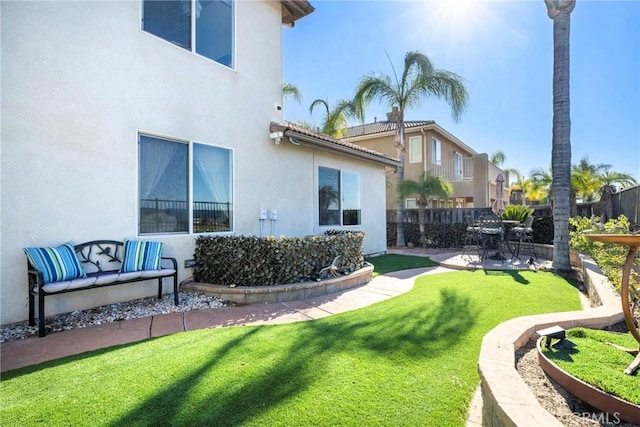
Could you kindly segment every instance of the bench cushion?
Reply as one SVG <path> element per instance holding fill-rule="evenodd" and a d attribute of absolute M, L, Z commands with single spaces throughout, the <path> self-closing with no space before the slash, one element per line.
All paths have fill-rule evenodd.
<path fill-rule="evenodd" d="M 146 278 L 151 279 L 161 277 L 165 277 L 173 275 L 176 271 L 175 269 L 164 269 L 160 270 L 153 270 L 133 272 L 123 273 L 114 272 L 108 273 L 104 273 L 87 277 L 64 281 L 45 284 L 42 288 L 46 293 L 53 293 L 65 290 L 78 289 L 95 285 L 107 285 L 114 282 L 119 281 L 125 282 L 126 281 Z M 38 287 L 33 287 L 34 292 L 38 292 Z"/>
<path fill-rule="evenodd" d="M 32 266 L 43 273 L 44 283 L 58 282 L 70 280 L 87 276 L 78 260 L 72 242 L 56 247 L 28 247 L 23 249 Z"/>
<path fill-rule="evenodd" d="M 163 243 L 159 242 L 143 241 L 129 240 L 125 238 L 124 245 L 124 255 L 119 272 L 124 273 L 151 270 L 159 270 L 161 267 L 161 262 Z"/>

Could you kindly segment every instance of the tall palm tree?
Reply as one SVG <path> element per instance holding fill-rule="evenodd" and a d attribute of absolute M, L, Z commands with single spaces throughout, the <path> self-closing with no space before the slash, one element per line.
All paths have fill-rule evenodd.
<path fill-rule="evenodd" d="M 569 255 L 569 230 L 571 179 L 570 104 L 570 89 L 569 85 L 570 69 L 570 15 L 575 7 L 575 0 L 545 0 L 548 15 L 553 21 L 553 115 L 552 138 L 552 163 L 553 177 L 552 190 L 554 197 L 553 209 L 554 229 L 554 249 L 552 265 L 556 271 L 571 271 Z"/>
<path fill-rule="evenodd" d="M 294 84 L 290 83 L 283 83 L 282 88 L 283 99 L 293 99 L 298 102 L 302 102 L 302 93 L 300 89 Z"/>
<path fill-rule="evenodd" d="M 396 180 L 398 187 L 404 179 L 405 145 L 405 134 L 404 117 L 407 110 L 420 105 L 425 98 L 435 97 L 443 99 L 450 105 L 453 119 L 457 122 L 467 103 L 468 94 L 461 77 L 454 73 L 445 70 L 435 69 L 429 57 L 417 51 L 412 51 L 405 54 L 403 73 L 399 77 L 392 63 L 393 77 L 387 75 L 371 74 L 363 77 L 356 88 L 353 104 L 363 110 L 365 106 L 375 99 L 385 104 L 387 108 L 397 109 L 396 122 L 396 132 L 394 144 L 397 152 L 397 156 L 400 163 L 396 173 Z M 405 246 L 404 219 L 404 205 L 400 199 L 397 206 L 397 246 L 401 247 Z"/>
<path fill-rule="evenodd" d="M 321 126 L 319 127 L 321 132 L 335 138 L 341 138 L 343 134 L 343 130 L 348 126 L 348 119 L 354 117 L 359 117 L 359 111 L 362 111 L 355 107 L 352 101 L 340 100 L 336 103 L 333 109 L 330 108 L 328 102 L 322 99 L 315 99 L 309 107 L 309 113 L 312 114 L 314 109 L 318 106 L 324 107 L 325 114 Z"/>
<path fill-rule="evenodd" d="M 419 226 L 423 248 L 426 247 L 425 217 L 426 209 L 430 200 L 435 196 L 438 197 L 447 198 L 453 194 L 453 186 L 440 177 L 435 177 L 428 173 L 423 173 L 418 181 L 415 181 L 407 179 L 400 182 L 398 186 L 398 193 L 401 204 L 405 197 L 412 195 L 416 196 L 416 203 L 419 209 Z"/>

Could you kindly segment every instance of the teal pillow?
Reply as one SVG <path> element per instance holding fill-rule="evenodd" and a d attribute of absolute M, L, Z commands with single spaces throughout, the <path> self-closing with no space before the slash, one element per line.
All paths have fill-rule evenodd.
<path fill-rule="evenodd" d="M 57 247 L 28 247 L 23 249 L 28 259 L 32 266 L 43 273 L 44 283 L 58 282 L 63 281 L 70 280 L 81 277 L 87 277 L 78 260 L 72 243 L 69 242 L 65 244 Z"/>
<path fill-rule="evenodd" d="M 120 270 L 121 273 L 148 270 L 159 270 L 161 267 L 161 262 L 163 243 L 159 242 L 143 241 L 129 240 L 125 238 L 124 245 L 124 255 Z"/>

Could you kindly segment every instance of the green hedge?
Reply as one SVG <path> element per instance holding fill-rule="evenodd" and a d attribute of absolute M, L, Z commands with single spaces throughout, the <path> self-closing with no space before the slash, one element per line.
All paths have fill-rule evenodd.
<path fill-rule="evenodd" d="M 425 224 L 425 230 L 427 238 L 427 246 L 434 248 L 462 248 L 467 226 L 461 223 L 451 224 L 433 223 Z M 418 247 L 422 247 L 419 225 L 414 223 L 405 224 L 405 238 L 407 245 L 411 245 Z M 396 246 L 397 227 L 396 223 L 387 223 L 387 244 L 390 248 Z"/>
<path fill-rule="evenodd" d="M 462 248 L 466 232 L 467 225 L 462 223 L 449 224 L 435 223 L 429 223 L 425 225 L 428 247 L 437 248 Z M 552 217 L 541 217 L 534 220 L 532 227 L 534 231 L 534 240 L 536 243 L 549 244 L 553 244 L 553 236 L 554 234 Z M 415 223 L 405 223 L 405 233 L 406 245 L 417 247 L 422 247 L 420 234 L 419 225 Z M 395 222 L 391 223 L 387 223 L 387 247 L 396 247 L 397 226 Z"/>
<path fill-rule="evenodd" d="M 532 225 L 534 240 L 535 243 L 546 244 L 552 245 L 554 237 L 554 231 L 553 218 L 550 216 L 545 216 L 543 217 L 536 217 Z"/>
<path fill-rule="evenodd" d="M 341 255 L 338 266 L 341 273 L 347 274 L 362 267 L 364 263 L 363 248 L 364 232 L 350 232 L 330 231 L 323 235 L 300 237 L 269 237 L 261 238 L 254 236 L 201 236 L 196 239 L 194 279 L 200 282 L 231 286 L 264 286 L 303 282 L 318 279 L 320 270 L 330 264 L 336 256 Z"/>

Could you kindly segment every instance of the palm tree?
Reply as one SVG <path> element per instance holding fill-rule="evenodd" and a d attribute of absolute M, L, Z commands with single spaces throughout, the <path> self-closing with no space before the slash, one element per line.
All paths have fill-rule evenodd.
<path fill-rule="evenodd" d="M 388 108 L 397 109 L 396 122 L 395 146 L 400 164 L 397 169 L 396 176 L 398 187 L 404 179 L 405 145 L 405 138 L 404 117 L 407 109 L 420 105 L 424 98 L 435 97 L 443 99 L 450 105 L 453 119 L 457 122 L 467 103 L 468 94 L 461 77 L 451 72 L 444 70 L 435 69 L 429 57 L 417 51 L 411 51 L 406 54 L 402 74 L 398 76 L 392 63 L 393 76 L 372 74 L 363 77 L 357 87 L 353 102 L 354 105 L 360 107 L 361 116 L 364 116 L 363 108 L 375 98 L 385 104 Z M 405 246 L 405 239 L 403 219 L 404 215 L 404 205 L 400 199 L 397 206 L 397 246 L 401 247 Z"/>
<path fill-rule="evenodd" d="M 499 167 L 501 167 L 504 163 L 506 159 L 506 155 L 503 151 L 499 150 L 498 150 L 491 154 L 490 158 L 489 156 L 489 161 L 495 165 Z"/>
<path fill-rule="evenodd" d="M 283 83 L 282 88 L 283 99 L 293 99 L 298 102 L 302 102 L 302 94 L 299 88 L 295 84 L 287 83 Z"/>
<path fill-rule="evenodd" d="M 554 199 L 553 187 L 554 177 L 552 168 L 546 169 L 539 167 L 529 172 L 531 173 L 532 185 L 538 190 L 540 195 L 544 194 L 551 204 L 553 209 L 555 197 Z M 569 197 L 568 199 L 569 211 L 569 216 L 572 217 L 577 214 L 577 203 L 576 188 L 579 186 L 578 182 L 578 178 L 573 172 L 573 166 L 571 167 Z"/>
<path fill-rule="evenodd" d="M 419 224 L 422 246 L 426 248 L 425 215 L 427 206 L 433 196 L 447 198 L 453 194 L 453 186 L 440 177 L 435 177 L 428 173 L 423 173 L 417 182 L 409 179 L 401 181 L 398 186 L 398 193 L 401 204 L 405 197 L 412 195 L 416 195 L 416 203 L 419 209 Z"/>
<path fill-rule="evenodd" d="M 552 190 L 554 197 L 553 210 L 554 230 L 554 249 L 552 265 L 556 271 L 570 271 L 569 246 L 569 230 L 571 179 L 570 104 L 570 90 L 569 86 L 570 66 L 570 15 L 575 6 L 575 0 L 545 0 L 548 15 L 553 21 L 553 115 L 552 138 L 552 165 L 553 175 Z"/>
<path fill-rule="evenodd" d="M 515 177 L 515 181 L 508 187 L 510 191 L 522 191 L 522 197 L 521 204 L 524 205 L 531 204 L 532 201 L 536 201 L 541 202 L 548 198 L 548 185 L 543 181 L 544 177 L 542 176 L 538 179 L 529 179 L 522 175 L 520 173 L 517 169 L 509 169 L 510 173 Z M 544 173 L 541 169 L 538 173 Z M 552 180 L 549 177 L 549 182 Z"/>
<path fill-rule="evenodd" d="M 606 222 L 602 217 L 605 212 L 606 207 L 611 199 L 613 193 L 618 192 L 618 185 L 622 186 L 627 185 L 634 185 L 637 183 L 631 175 L 623 173 L 613 172 L 606 170 L 598 176 L 601 187 L 600 188 L 600 197 L 598 202 L 593 208 L 593 215 L 601 217 L 601 221 Z"/>
<path fill-rule="evenodd" d="M 309 107 L 309 113 L 312 114 L 315 107 L 320 106 L 324 107 L 325 113 L 322 124 L 319 128 L 322 133 L 337 138 L 341 138 L 344 130 L 348 125 L 348 119 L 352 117 L 359 117 L 358 113 L 360 110 L 355 107 L 352 101 L 340 100 L 337 102 L 333 109 L 330 109 L 328 102 L 322 99 L 315 99 Z"/>
<path fill-rule="evenodd" d="M 617 191 L 617 186 L 632 186 L 637 184 L 636 180 L 630 175 L 625 173 L 613 172 L 607 169 L 602 173 L 598 176 L 601 186 L 615 186 Z"/>
<path fill-rule="evenodd" d="M 611 165 L 603 164 L 594 165 L 589 163 L 587 155 L 580 160 L 579 165 L 572 165 L 572 187 L 574 188 L 577 198 L 580 198 L 584 202 L 590 202 L 595 200 L 598 195 L 601 185 L 599 176 L 611 168 Z"/>

